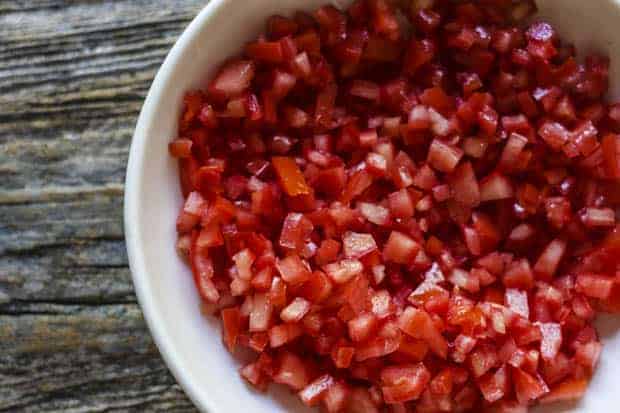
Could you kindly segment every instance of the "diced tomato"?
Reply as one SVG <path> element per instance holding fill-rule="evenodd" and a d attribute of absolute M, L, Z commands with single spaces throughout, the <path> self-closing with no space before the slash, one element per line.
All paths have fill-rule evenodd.
<path fill-rule="evenodd" d="M 264 351 L 269 343 L 269 334 L 262 332 L 257 332 L 259 333 L 254 333 L 249 337 L 247 345 L 251 349 L 255 351 L 260 353 Z"/>
<path fill-rule="evenodd" d="M 282 346 L 294 340 L 302 335 L 303 331 L 301 327 L 297 324 L 282 324 L 271 327 L 268 334 L 269 342 L 271 348 L 277 348 Z"/>
<path fill-rule="evenodd" d="M 562 344 L 562 330 L 560 324 L 554 323 L 541 323 L 539 326 L 542 335 L 541 348 L 541 354 L 544 360 L 551 360 L 555 359 L 559 352 Z"/>
<path fill-rule="evenodd" d="M 448 346 L 446 340 L 437 329 L 428 313 L 422 310 L 418 310 L 412 307 L 407 307 L 399 318 L 398 323 L 400 329 L 407 334 L 414 338 L 425 340 L 429 345 L 430 349 L 443 359 L 447 357 Z"/>
<path fill-rule="evenodd" d="M 528 142 L 527 138 L 521 135 L 516 133 L 512 133 L 509 138 L 503 150 L 499 164 L 500 168 L 505 171 L 511 171 L 519 162 L 519 158 L 523 150 Z"/>
<path fill-rule="evenodd" d="M 588 385 L 588 381 L 584 379 L 574 379 L 572 380 L 568 380 L 552 388 L 549 393 L 540 399 L 540 403 L 550 403 L 572 401 L 581 399 L 585 393 Z"/>
<path fill-rule="evenodd" d="M 373 334 L 375 330 L 378 326 L 378 319 L 374 314 L 370 313 L 365 313 L 358 316 L 348 321 L 348 327 L 349 335 L 354 342 L 361 342 L 366 340 Z"/>
<path fill-rule="evenodd" d="M 180 138 L 175 140 L 169 144 L 169 151 L 171 155 L 176 158 L 187 158 L 191 156 L 193 143 L 191 139 L 184 139 Z"/>
<path fill-rule="evenodd" d="M 337 348 L 332 351 L 331 355 L 335 365 L 338 368 L 348 368 L 351 364 L 353 357 L 355 354 L 355 347 L 342 346 Z"/>
<path fill-rule="evenodd" d="M 474 274 L 461 269 L 454 268 L 448 278 L 451 283 L 463 289 L 472 293 L 477 293 L 480 289 L 480 281 Z"/>
<path fill-rule="evenodd" d="M 302 359 L 290 352 L 282 352 L 278 358 L 278 363 L 279 367 L 276 371 L 273 377 L 274 382 L 287 385 L 295 390 L 302 390 L 309 383 L 308 373 Z"/>
<path fill-rule="evenodd" d="M 382 391 L 385 402 L 389 404 L 405 402 L 418 399 L 430 381 L 431 375 L 427 368 L 421 363 L 416 365 L 393 367 L 387 367 L 381 371 Z"/>
<path fill-rule="evenodd" d="M 332 117 L 332 113 L 334 108 L 338 90 L 336 84 L 330 82 L 317 96 L 315 110 L 315 123 L 324 127 L 328 128 L 333 120 Z"/>
<path fill-rule="evenodd" d="M 319 303 L 327 299 L 331 294 L 333 289 L 333 285 L 329 277 L 323 272 L 318 270 L 313 272 L 309 279 L 305 282 L 301 288 L 300 294 L 309 301 L 315 303 Z"/>
<path fill-rule="evenodd" d="M 190 249 L 190 260 L 192 263 L 192 269 L 195 283 L 202 298 L 206 301 L 216 303 L 220 298 L 220 294 L 212 280 L 214 273 L 213 263 L 211 259 L 203 253 L 197 251 L 195 246 Z"/>
<path fill-rule="evenodd" d="M 287 293 L 287 286 L 283 279 L 279 277 L 273 277 L 271 287 L 269 291 L 269 297 L 272 304 L 275 308 L 279 308 L 283 307 L 286 303 Z"/>
<path fill-rule="evenodd" d="M 549 393 L 549 389 L 544 381 L 539 377 L 534 377 L 520 369 L 516 368 L 512 370 L 512 379 L 514 383 L 516 396 L 518 401 L 523 404 L 536 400 Z"/>
<path fill-rule="evenodd" d="M 363 271 L 363 267 L 362 263 L 358 260 L 350 259 L 347 259 L 337 262 L 325 265 L 323 268 L 326 274 L 337 284 L 343 284 L 349 281 L 359 274 Z"/>
<path fill-rule="evenodd" d="M 452 146 L 437 139 L 435 139 L 431 144 L 429 151 L 427 160 L 429 164 L 439 171 L 447 173 L 452 172 L 464 154 L 460 149 Z"/>
<path fill-rule="evenodd" d="M 483 396 L 487 402 L 492 403 L 496 402 L 504 398 L 510 390 L 510 379 L 508 367 L 502 366 L 494 373 L 490 373 L 480 379 L 478 384 Z"/>
<path fill-rule="evenodd" d="M 343 235 L 343 251 L 346 258 L 358 259 L 376 250 L 377 246 L 372 234 L 362 234 L 349 231 Z"/>
<path fill-rule="evenodd" d="M 273 310 L 273 307 L 269 295 L 265 293 L 258 293 L 254 295 L 252 302 L 252 307 L 249 320 L 249 331 L 256 332 L 267 331 L 270 323 Z"/>
<path fill-rule="evenodd" d="M 589 371 L 593 371 L 599 360 L 602 350 L 602 345 L 598 342 L 593 341 L 578 346 L 575 356 L 575 360 L 581 365 L 589 369 Z"/>
<path fill-rule="evenodd" d="M 566 241 L 560 239 L 556 239 L 549 243 L 536 262 L 534 266 L 534 271 L 537 276 L 545 280 L 551 280 L 555 273 L 567 247 Z"/>
<path fill-rule="evenodd" d="M 426 310 L 435 313 L 445 313 L 449 305 L 450 293 L 436 283 L 427 279 L 427 280 L 422 283 L 409 295 L 408 300 L 415 305 L 422 307 Z"/>
<path fill-rule="evenodd" d="M 520 315 L 526 319 L 529 319 L 530 312 L 529 309 L 528 297 L 526 292 L 517 289 L 507 288 L 505 295 L 505 303 L 507 307 L 516 313 Z"/>
<path fill-rule="evenodd" d="M 575 290 L 589 297 L 604 300 L 610 296 L 615 282 L 613 278 L 607 276 L 596 274 L 581 274 L 577 276 Z"/>
<path fill-rule="evenodd" d="M 456 337 L 453 344 L 454 350 L 451 356 L 454 361 L 458 363 L 464 363 L 467 357 L 475 347 L 477 343 L 477 340 L 469 336 L 461 334 Z"/>
<path fill-rule="evenodd" d="M 379 410 L 374 403 L 371 398 L 369 392 L 366 388 L 357 387 L 352 389 L 350 393 L 347 407 L 349 412 L 370 413 L 379 413 Z"/>
<path fill-rule="evenodd" d="M 449 179 L 450 187 L 454 200 L 464 207 L 467 208 L 473 208 L 478 206 L 481 200 L 481 195 L 479 185 L 470 162 L 464 162 L 457 167 L 451 175 Z"/>
<path fill-rule="evenodd" d="M 601 144 L 603 152 L 604 168 L 606 174 L 608 178 L 616 179 L 620 178 L 620 166 L 618 153 L 619 143 L 619 139 L 617 135 L 609 134 L 603 137 Z"/>
<path fill-rule="evenodd" d="M 528 290 L 533 287 L 534 277 L 531 268 L 527 259 L 522 259 L 513 262 L 506 270 L 503 277 L 503 282 L 506 287 Z"/>
<path fill-rule="evenodd" d="M 561 381 L 571 374 L 574 370 L 574 365 L 572 362 L 564 353 L 560 352 L 553 360 L 543 360 L 542 365 L 542 376 L 549 385 L 553 385 Z"/>
<path fill-rule="evenodd" d="M 340 251 L 341 246 L 341 242 L 331 239 L 327 239 L 322 242 L 315 256 L 315 260 L 318 265 L 323 265 L 336 260 Z"/>
<path fill-rule="evenodd" d="M 490 370 L 498 365 L 499 361 L 497 351 L 493 346 L 489 345 L 480 346 L 473 351 L 469 356 L 469 363 L 472 372 L 476 378 L 482 377 L 485 374 Z"/>
<path fill-rule="evenodd" d="M 545 208 L 547 212 L 547 218 L 550 222 L 553 225 L 557 228 L 561 228 L 570 220 L 571 216 L 571 206 L 567 199 L 560 197 L 553 197 L 545 200 Z"/>
<path fill-rule="evenodd" d="M 367 172 L 365 170 L 361 170 L 350 177 L 340 197 L 340 201 L 347 204 L 362 194 L 371 185 L 373 181 L 373 177 Z"/>
<path fill-rule="evenodd" d="M 327 375 L 323 375 L 307 385 L 304 389 L 299 392 L 299 396 L 304 403 L 309 406 L 313 406 L 320 402 L 322 398 L 330 387 L 334 384 L 334 380 L 331 376 Z"/>
<path fill-rule="evenodd" d="M 414 40 L 410 43 L 405 58 L 404 68 L 406 73 L 410 75 L 414 74 L 423 66 L 431 61 L 435 55 L 436 49 L 435 43 L 427 39 L 423 39 L 419 41 Z"/>
<path fill-rule="evenodd" d="M 314 228 L 312 222 L 301 213 L 289 213 L 286 217 L 283 224 L 281 233 L 280 235 L 279 244 L 282 248 L 299 253 L 303 250 L 305 244 Z"/>
<path fill-rule="evenodd" d="M 242 61 L 233 61 L 223 66 L 209 87 L 209 92 L 219 97 L 229 98 L 234 97 L 239 95 L 249 88 L 255 74 L 255 64 L 251 61 L 240 60 Z"/>
<path fill-rule="evenodd" d="M 406 235 L 400 232 L 392 231 L 388 240 L 383 249 L 383 256 L 385 260 L 401 264 L 410 264 L 416 256 L 420 249 L 420 245 L 415 241 Z"/>
<path fill-rule="evenodd" d="M 390 215 L 394 217 L 403 219 L 413 217 L 415 210 L 413 200 L 408 190 L 404 189 L 399 190 L 399 191 L 392 193 L 388 196 L 388 203 L 389 207 Z"/>
<path fill-rule="evenodd" d="M 357 205 L 358 210 L 364 218 L 373 224 L 383 226 L 387 225 L 390 221 L 390 210 L 382 206 L 375 204 L 363 202 L 359 202 Z"/>
<path fill-rule="evenodd" d="M 281 186 L 288 195 L 291 196 L 307 195 L 311 191 L 306 182 L 304 177 L 294 159 L 287 157 L 273 157 L 272 162 L 273 166 L 279 178 Z"/>
<path fill-rule="evenodd" d="M 251 43 L 247 45 L 245 51 L 248 56 L 253 59 L 258 61 L 262 61 L 274 64 L 283 62 L 283 55 L 282 44 L 276 41 L 272 42 L 264 42 L 257 42 Z"/>
<path fill-rule="evenodd" d="M 233 256 L 232 258 L 235 263 L 236 268 L 238 276 L 242 279 L 246 281 L 252 279 L 252 265 L 255 260 L 255 256 L 250 250 L 246 248 Z"/>
<path fill-rule="evenodd" d="M 251 363 L 243 367 L 240 371 L 240 375 L 251 384 L 257 388 L 262 390 L 264 383 L 264 378 L 257 363 Z"/>
<path fill-rule="evenodd" d="M 176 228 L 178 233 L 182 234 L 190 232 L 199 224 L 200 220 L 200 216 L 189 213 L 184 210 L 182 210 L 179 215 L 176 222 Z"/>
<path fill-rule="evenodd" d="M 395 352 L 399 349 L 400 343 L 400 337 L 375 337 L 362 344 L 361 344 L 356 347 L 355 358 L 356 361 L 361 362 L 370 359 L 380 358 L 381 357 L 386 356 Z"/>
<path fill-rule="evenodd" d="M 287 96 L 294 87 L 297 80 L 295 76 L 287 72 L 277 70 L 274 72 L 271 90 L 271 94 L 276 100 L 280 100 Z"/>
<path fill-rule="evenodd" d="M 615 222 L 616 216 L 615 211 L 610 208 L 601 208 L 587 207 L 581 214 L 581 219 L 584 225 L 589 228 L 594 228 L 615 227 Z"/>
<path fill-rule="evenodd" d="M 280 314 L 280 318 L 285 322 L 299 322 L 310 310 L 311 304 L 306 300 L 300 297 L 296 297 L 289 305 L 282 310 Z"/>
<path fill-rule="evenodd" d="M 324 394 L 323 398 L 323 402 L 328 413 L 336 413 L 342 411 L 346 404 L 349 397 L 349 390 L 346 385 L 341 382 L 336 382 L 329 386 Z"/>
<path fill-rule="evenodd" d="M 432 394 L 439 395 L 448 395 L 452 393 L 454 379 L 453 378 L 453 369 L 449 368 L 445 368 L 438 373 L 437 373 L 430 383 L 429 388 Z"/>
<path fill-rule="evenodd" d="M 241 323 L 240 312 L 238 307 L 231 307 L 233 308 L 223 309 L 221 312 L 222 321 L 223 325 L 223 333 L 224 341 L 226 345 L 230 351 L 234 351 L 241 328 Z"/>
<path fill-rule="evenodd" d="M 335 167 L 333 168 L 325 169 L 320 171 L 314 184 L 319 192 L 334 198 L 338 198 L 341 194 L 346 184 L 346 175 L 343 167 Z"/>
<path fill-rule="evenodd" d="M 350 88 L 349 92 L 351 95 L 359 97 L 373 101 L 378 101 L 380 97 L 380 86 L 373 82 L 362 80 L 354 80 Z"/>
<path fill-rule="evenodd" d="M 480 183 L 480 200 L 481 202 L 502 200 L 514 197 L 514 190 L 510 181 L 508 178 L 498 173 L 494 173 L 484 178 Z"/>
<path fill-rule="evenodd" d="M 283 280 L 289 284 L 301 284 L 307 281 L 310 277 L 311 273 L 306 264 L 296 255 L 292 255 L 283 259 L 279 259 L 276 264 L 276 266 Z"/>

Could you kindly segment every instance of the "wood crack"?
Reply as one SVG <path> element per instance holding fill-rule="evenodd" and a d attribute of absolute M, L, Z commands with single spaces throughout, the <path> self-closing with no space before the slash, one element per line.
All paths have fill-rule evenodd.
<path fill-rule="evenodd" d="M 86 195 L 101 194 L 122 196 L 124 188 L 124 184 L 117 184 L 111 183 L 103 186 L 67 187 L 60 187 L 50 186 L 36 190 L 30 189 L 23 189 L 8 191 L 0 191 L 0 204 L 24 204 L 36 202 L 49 202 L 64 199 L 71 196 L 80 195 Z"/>

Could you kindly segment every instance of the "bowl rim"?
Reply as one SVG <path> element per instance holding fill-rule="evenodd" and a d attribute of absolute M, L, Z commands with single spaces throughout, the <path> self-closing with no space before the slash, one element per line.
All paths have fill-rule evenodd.
<path fill-rule="evenodd" d="M 142 171 L 145 158 L 145 148 L 148 141 L 147 128 L 154 120 L 155 109 L 162 96 L 164 87 L 170 80 L 177 64 L 187 48 L 212 17 L 227 3 L 233 0 L 210 0 L 183 31 L 170 50 L 156 74 L 148 92 L 137 121 L 130 146 L 128 162 L 125 179 L 124 198 L 124 233 L 129 265 L 137 300 L 145 319 L 147 326 L 157 348 L 166 365 L 187 396 L 200 411 L 217 412 L 217 408 L 198 384 L 181 371 L 181 359 L 170 338 L 166 335 L 165 326 L 155 313 L 152 286 L 149 282 L 139 229 L 135 224 L 138 220 L 140 191 L 134 190 L 140 186 L 143 178 Z"/>

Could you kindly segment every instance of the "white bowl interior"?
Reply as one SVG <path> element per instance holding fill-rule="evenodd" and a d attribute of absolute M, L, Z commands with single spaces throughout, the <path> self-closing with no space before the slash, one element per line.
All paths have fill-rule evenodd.
<path fill-rule="evenodd" d="M 298 9 L 311 10 L 326 0 L 254 0 L 242 2 L 230 0 L 212 0 L 180 38 L 156 77 L 141 114 L 132 144 L 126 185 L 125 204 L 126 235 L 130 261 L 137 293 L 157 345 L 171 370 L 184 389 L 200 409 L 213 413 L 236 412 L 310 412 L 282 389 L 272 391 L 275 398 L 251 391 L 237 374 L 239 366 L 222 345 L 218 321 L 201 315 L 198 297 L 188 268 L 175 251 L 175 218 L 182 203 L 176 162 L 168 156 L 167 144 L 176 134 L 182 98 L 185 91 L 204 86 L 219 62 L 239 51 L 242 45 L 262 31 L 265 18 L 274 13 L 289 14 Z M 620 10 L 616 0 L 599 0 L 593 3 L 580 0 L 539 0 L 540 16 L 552 22 L 559 30 L 562 37 L 575 43 L 580 51 L 597 51 L 612 57 L 612 96 L 620 98 Z M 605 346 L 601 364 L 585 399 L 577 405 L 567 407 L 569 411 L 582 412 L 616 411 L 620 396 L 615 391 L 615 373 L 620 371 L 620 334 L 612 317 L 603 317 L 599 323 Z M 338 5 L 347 4 L 347 0 L 334 3 Z"/>

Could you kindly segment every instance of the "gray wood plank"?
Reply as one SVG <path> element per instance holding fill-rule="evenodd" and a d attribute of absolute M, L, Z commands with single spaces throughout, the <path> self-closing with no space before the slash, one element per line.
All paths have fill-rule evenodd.
<path fill-rule="evenodd" d="M 0 412 L 166 411 L 183 412 L 196 411 L 167 370 L 150 338 L 133 292 L 123 239 L 122 216 L 122 191 L 129 145 L 140 107 L 156 71 L 176 38 L 208 0 L 0 0 Z"/>
<path fill-rule="evenodd" d="M 31 303 L 6 306 L 0 316 L 0 411 L 192 411 L 193 407 L 168 373 L 148 335 L 139 310 L 135 304 L 121 305 L 69 306 Z"/>

